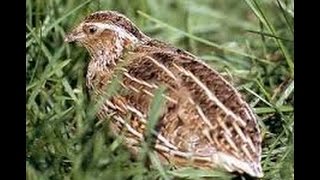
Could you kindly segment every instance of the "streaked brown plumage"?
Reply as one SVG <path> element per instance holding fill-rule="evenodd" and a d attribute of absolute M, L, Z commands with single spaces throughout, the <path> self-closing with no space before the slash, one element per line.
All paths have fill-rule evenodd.
<path fill-rule="evenodd" d="M 146 127 L 148 111 L 155 91 L 161 86 L 166 88 L 164 96 L 166 100 L 164 110 L 156 126 L 156 141 L 154 148 L 164 163 L 169 162 L 179 167 L 190 165 L 201 168 L 210 168 L 221 167 L 229 171 L 245 172 L 256 177 L 262 177 L 263 175 L 260 163 L 261 155 L 261 137 L 256 118 L 248 104 L 242 99 L 236 89 L 214 70 L 193 55 L 183 50 L 153 39 L 143 33 L 126 17 L 114 11 L 102 11 L 91 14 L 66 37 L 67 42 L 79 42 L 89 51 L 91 58 L 87 73 L 87 85 L 92 98 L 97 101 L 104 93 L 114 76 L 119 76 L 121 89 L 114 95 L 104 102 L 97 116 L 102 120 L 111 117 L 111 129 L 117 134 L 124 133 L 127 146 L 134 152 L 139 151 L 139 144 L 143 140 Z"/>

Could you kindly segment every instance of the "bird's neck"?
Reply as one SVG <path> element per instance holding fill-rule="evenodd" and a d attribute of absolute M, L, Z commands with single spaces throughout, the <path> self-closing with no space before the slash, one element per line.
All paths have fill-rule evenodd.
<path fill-rule="evenodd" d="M 96 43 L 96 47 L 88 47 L 89 52 L 91 57 L 91 59 L 88 66 L 87 73 L 87 85 L 91 89 L 94 85 L 96 80 L 101 78 L 107 81 L 111 76 L 111 75 L 115 68 L 121 60 L 127 50 L 132 48 L 136 46 L 138 43 L 138 41 L 130 41 L 127 39 L 122 39 L 118 38 L 120 39 L 115 39 L 111 42 L 101 42 Z"/>
<path fill-rule="evenodd" d="M 107 40 L 109 41 L 105 41 L 101 38 L 96 44 L 95 42 L 95 47 L 89 47 L 87 48 L 89 51 L 91 58 L 90 64 L 94 64 L 95 68 L 99 71 L 110 70 L 116 66 L 118 64 L 119 60 L 126 50 L 126 49 L 134 47 L 139 41 L 136 39 L 124 37 L 117 37 L 112 40 L 113 41 Z"/>

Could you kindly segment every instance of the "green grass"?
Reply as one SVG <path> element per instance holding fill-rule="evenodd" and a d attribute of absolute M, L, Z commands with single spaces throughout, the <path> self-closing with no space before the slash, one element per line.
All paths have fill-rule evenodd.
<path fill-rule="evenodd" d="M 236 0 L 232 1 L 218 0 L 175 0 L 117 0 L 68 1 L 58 0 L 27 0 L 26 13 L 26 45 L 27 85 L 26 89 L 27 99 L 26 109 L 27 117 L 26 161 L 27 169 L 27 179 L 75 179 L 79 180 L 96 179 L 161 179 L 200 179 L 204 177 L 215 179 L 231 179 L 230 175 L 218 171 L 210 172 L 190 169 L 170 170 L 170 167 L 162 166 L 152 152 L 145 151 L 139 161 L 133 160 L 122 143 L 122 137 L 113 138 L 107 130 L 108 122 L 97 124 L 85 86 L 85 74 L 88 56 L 84 49 L 63 43 L 63 36 L 87 14 L 99 10 L 116 10 L 125 14 L 131 19 L 146 33 L 152 37 L 168 42 L 185 49 L 200 57 L 219 71 L 237 87 L 257 113 L 264 138 L 262 164 L 265 174 L 264 179 L 294 179 L 293 156 L 294 97 L 293 22 L 294 16 L 292 0 Z M 164 101 L 156 95 L 151 108 L 149 120 L 151 131 L 157 119 L 156 111 Z M 145 159 L 150 159 L 152 166 L 148 168 L 145 164 Z M 109 90 L 116 91 L 116 85 Z"/>

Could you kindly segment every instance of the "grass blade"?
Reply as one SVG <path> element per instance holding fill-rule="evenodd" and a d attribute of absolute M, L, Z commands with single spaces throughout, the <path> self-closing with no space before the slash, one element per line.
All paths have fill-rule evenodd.
<path fill-rule="evenodd" d="M 49 32 L 52 29 L 57 25 L 67 18 L 67 17 L 71 15 L 82 8 L 83 7 L 92 1 L 93 0 L 88 0 L 84 2 L 79 5 L 70 11 L 68 12 L 58 19 L 45 29 L 43 34 L 44 34 L 45 37 Z"/>
<path fill-rule="evenodd" d="M 245 30 L 248 32 L 256 34 L 260 34 L 261 35 L 270 37 L 278 39 L 284 41 L 295 42 L 292 40 L 288 39 L 277 36 L 275 36 L 272 34 L 267 33 L 263 32 L 261 32 L 253 30 Z"/>
<path fill-rule="evenodd" d="M 226 48 L 213 42 L 207 40 L 196 36 L 181 30 L 172 26 L 149 15 L 143 12 L 139 11 L 138 12 L 139 14 L 148 19 L 169 29 L 173 31 L 175 31 L 181 34 L 194 40 L 202 43 L 216 48 L 223 51 L 236 54 L 247 57 L 259 60 L 260 61 L 265 63 L 269 61 L 268 60 L 259 58 L 253 55 L 252 55 L 235 50 L 234 49 Z"/>
<path fill-rule="evenodd" d="M 284 6 L 282 2 L 279 1 L 281 0 L 277 0 L 277 3 L 284 17 L 287 24 L 287 26 L 289 29 L 292 35 L 294 35 L 293 25 L 289 20 L 286 13 L 284 7 L 282 6 Z"/>
<path fill-rule="evenodd" d="M 203 170 L 186 167 L 187 168 L 182 168 L 172 171 L 170 171 L 170 174 L 174 175 L 175 177 L 191 179 L 207 178 L 211 178 L 225 180 L 232 179 L 232 175 L 229 174 L 225 172 L 217 170 Z"/>
<path fill-rule="evenodd" d="M 147 134 L 151 135 L 152 130 L 153 130 L 156 125 L 159 118 L 162 112 L 162 108 L 165 102 L 165 98 L 162 96 L 164 93 L 165 89 L 164 87 L 160 87 L 160 88 L 156 90 L 153 100 L 151 103 L 151 107 L 148 114 L 148 132 Z"/>
<path fill-rule="evenodd" d="M 268 20 L 256 0 L 245 0 L 245 1 L 254 13 L 263 24 L 264 26 L 268 28 L 268 29 L 274 37 L 276 37 L 278 36 L 273 26 Z M 288 51 L 280 40 L 276 38 L 273 38 L 276 43 L 279 47 L 285 57 L 286 60 L 289 67 L 290 72 L 292 77 L 294 73 L 294 66 L 293 61 L 290 56 L 288 52 Z"/>
<path fill-rule="evenodd" d="M 281 106 L 277 108 L 279 109 L 278 110 L 274 108 L 268 107 L 260 107 L 254 108 L 256 114 L 261 114 L 274 113 L 278 111 L 279 110 L 281 112 L 293 112 L 294 110 L 295 109 L 291 106 Z"/>
<path fill-rule="evenodd" d="M 276 106 L 281 106 L 283 103 L 293 91 L 294 89 L 294 80 L 292 80 L 288 87 L 283 92 L 280 97 L 278 101 L 276 102 Z"/>
<path fill-rule="evenodd" d="M 150 159 L 153 164 L 158 170 L 161 176 L 164 180 L 170 180 L 170 179 L 167 174 L 165 170 L 161 164 L 160 160 L 159 159 L 153 152 L 149 152 L 148 154 Z"/>

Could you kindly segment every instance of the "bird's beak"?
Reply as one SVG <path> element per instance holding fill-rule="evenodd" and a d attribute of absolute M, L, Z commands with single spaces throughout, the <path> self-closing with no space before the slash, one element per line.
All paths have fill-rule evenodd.
<path fill-rule="evenodd" d="M 65 36 L 64 41 L 67 43 L 77 42 L 83 38 L 84 36 L 83 32 L 82 32 L 77 29 L 74 30 Z"/>
<path fill-rule="evenodd" d="M 64 39 L 64 42 L 69 43 L 76 41 L 75 40 L 74 36 L 71 35 L 73 34 L 67 34 Z"/>

